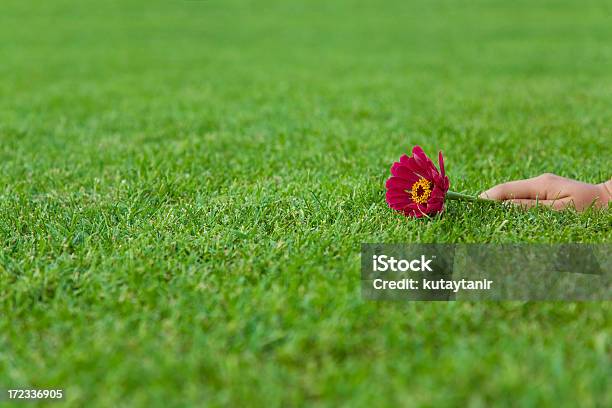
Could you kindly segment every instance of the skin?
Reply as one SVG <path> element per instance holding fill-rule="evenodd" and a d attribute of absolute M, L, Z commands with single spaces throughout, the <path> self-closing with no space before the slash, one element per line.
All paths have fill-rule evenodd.
<path fill-rule="evenodd" d="M 562 210 L 568 208 L 574 208 L 578 211 L 583 211 L 593 205 L 598 208 L 607 207 L 612 198 L 612 180 L 596 185 L 581 182 L 548 173 L 533 178 L 513 181 L 497 185 L 479 195 L 482 198 L 513 203 L 528 208 L 538 205 L 548 206 L 555 210 Z"/>

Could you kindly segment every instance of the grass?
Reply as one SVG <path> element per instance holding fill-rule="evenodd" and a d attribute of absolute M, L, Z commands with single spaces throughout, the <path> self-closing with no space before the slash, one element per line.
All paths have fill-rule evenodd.
<path fill-rule="evenodd" d="M 452 202 L 443 217 L 424 221 L 405 219 L 386 208 L 383 186 L 391 163 L 416 143 L 432 154 L 443 149 L 453 190 L 474 194 L 499 182 L 551 172 L 589 182 L 600 182 L 610 177 L 612 101 L 612 30 L 607 17 L 612 9 L 601 2 L 446 2 L 270 1 L 36 2 L 7 0 L 0 16 L 0 311 L 0 387 L 64 388 L 70 406 L 300 405 L 507 406 L 610 406 L 610 303 L 367 303 L 360 298 L 359 251 L 361 242 L 612 242 L 612 212 L 523 211 Z"/>

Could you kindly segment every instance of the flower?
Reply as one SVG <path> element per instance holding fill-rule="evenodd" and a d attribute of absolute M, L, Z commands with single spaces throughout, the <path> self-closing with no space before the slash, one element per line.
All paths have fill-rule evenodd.
<path fill-rule="evenodd" d="M 435 166 L 431 159 L 426 155 L 420 146 L 415 146 L 412 151 L 412 156 L 402 155 L 399 162 L 393 164 L 390 171 L 392 175 L 386 182 L 386 201 L 391 208 L 400 212 L 407 216 L 418 217 L 436 214 L 443 211 L 446 194 L 450 186 L 449 179 L 445 174 L 443 156 L 439 151 L 439 162 L 440 172 Z"/>

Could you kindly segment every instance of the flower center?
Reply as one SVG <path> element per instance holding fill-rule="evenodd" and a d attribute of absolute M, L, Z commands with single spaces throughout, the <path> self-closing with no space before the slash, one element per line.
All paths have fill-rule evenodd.
<path fill-rule="evenodd" d="M 424 178 L 420 178 L 417 182 L 414 183 L 410 192 L 412 197 L 412 200 L 416 203 L 421 204 L 425 204 L 430 196 L 433 188 L 433 183 Z"/>

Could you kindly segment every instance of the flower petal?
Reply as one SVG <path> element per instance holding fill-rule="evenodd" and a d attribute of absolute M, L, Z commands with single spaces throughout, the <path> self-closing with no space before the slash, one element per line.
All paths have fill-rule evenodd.
<path fill-rule="evenodd" d="M 403 178 L 392 176 L 386 182 L 385 187 L 388 189 L 411 190 L 412 186 L 414 183 L 407 180 Z"/>
<path fill-rule="evenodd" d="M 412 203 L 409 199 L 407 199 L 399 197 L 387 197 L 387 202 L 388 206 L 395 209 L 402 208 Z"/>
<path fill-rule="evenodd" d="M 438 159 L 441 177 L 445 177 L 444 161 L 443 156 L 441 151 L 439 151 L 439 155 Z"/>
<path fill-rule="evenodd" d="M 423 177 L 430 180 L 433 178 L 433 175 L 430 167 L 426 165 L 426 162 L 418 161 L 414 157 L 410 157 L 406 155 L 400 156 L 400 163 L 407 167 L 412 171 L 416 173 L 419 177 Z"/>
<path fill-rule="evenodd" d="M 428 214 L 436 214 L 442 212 L 444 207 L 444 203 L 442 202 L 437 202 L 429 204 L 427 210 Z"/>
<path fill-rule="evenodd" d="M 429 157 L 428 157 L 420 146 L 415 146 L 412 151 L 414 159 L 418 166 L 422 168 L 427 174 L 427 179 L 432 179 L 439 174 L 434 164 Z"/>
<path fill-rule="evenodd" d="M 427 206 L 419 204 L 418 205 L 416 212 L 419 214 L 420 214 L 419 217 L 428 215 L 429 214 L 427 208 Z"/>
<path fill-rule="evenodd" d="M 386 201 L 388 205 L 392 208 L 396 209 L 400 209 L 412 203 L 412 200 L 410 195 L 400 190 L 388 190 L 386 193 Z"/>
<path fill-rule="evenodd" d="M 402 163 L 395 162 L 391 168 L 391 174 L 396 177 L 399 177 L 411 183 L 411 185 L 418 181 L 419 177 L 414 171 L 410 169 Z"/>
<path fill-rule="evenodd" d="M 430 198 L 430 199 L 435 198 L 439 198 L 444 199 L 446 194 L 446 193 L 440 186 L 436 185 L 435 185 L 431 193 Z"/>

